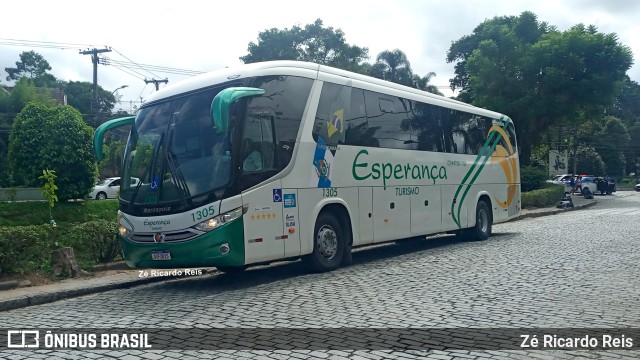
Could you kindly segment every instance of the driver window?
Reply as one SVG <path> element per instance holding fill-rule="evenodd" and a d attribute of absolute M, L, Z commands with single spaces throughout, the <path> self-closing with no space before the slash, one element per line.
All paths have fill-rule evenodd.
<path fill-rule="evenodd" d="M 262 116 L 251 112 L 247 117 L 247 121 L 245 126 L 242 147 L 243 172 L 248 173 L 266 171 L 275 169 L 274 162 L 274 156 L 275 148 L 273 138 L 273 125 L 272 118 L 268 116 Z"/>

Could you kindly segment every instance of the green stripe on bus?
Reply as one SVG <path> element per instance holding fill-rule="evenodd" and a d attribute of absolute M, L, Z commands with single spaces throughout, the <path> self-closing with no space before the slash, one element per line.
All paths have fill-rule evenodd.
<path fill-rule="evenodd" d="M 473 172 L 489 143 L 493 142 L 488 152 L 484 157 L 484 160 L 477 170 L 468 185 L 466 183 L 466 188 L 458 204 L 458 210 L 456 215 L 455 211 L 455 204 L 452 200 L 451 209 L 451 215 L 458 228 L 461 228 L 460 215 L 462 204 L 471 187 L 483 169 L 486 163 L 491 156 L 500 140 L 502 136 L 499 132 L 495 141 L 493 138 L 497 131 L 493 131 L 486 140 L 484 145 L 469 171 L 467 173 L 455 193 L 454 198 L 455 200 L 460 191 L 465 184 L 466 181 Z M 503 116 L 499 119 L 506 121 L 502 129 L 506 131 L 510 122 L 510 119 Z"/>

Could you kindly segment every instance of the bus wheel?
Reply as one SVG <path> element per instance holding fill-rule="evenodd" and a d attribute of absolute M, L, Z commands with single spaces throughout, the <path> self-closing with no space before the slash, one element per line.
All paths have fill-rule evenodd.
<path fill-rule="evenodd" d="M 476 223 L 474 227 L 465 230 L 467 239 L 472 241 L 485 240 L 490 237 L 492 229 L 492 215 L 491 210 L 489 206 L 485 201 L 479 201 L 476 210 Z"/>
<path fill-rule="evenodd" d="M 313 271 L 321 272 L 330 271 L 336 269 L 342 262 L 345 250 L 345 242 L 347 241 L 340 223 L 334 216 L 326 212 L 322 212 L 317 218 L 314 230 L 314 239 L 313 252 L 302 259 L 306 267 Z"/>

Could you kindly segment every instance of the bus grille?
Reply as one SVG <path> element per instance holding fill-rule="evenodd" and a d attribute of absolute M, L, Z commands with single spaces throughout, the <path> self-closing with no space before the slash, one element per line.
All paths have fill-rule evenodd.
<path fill-rule="evenodd" d="M 187 229 L 183 230 L 170 232 L 162 232 L 165 238 L 161 241 L 155 241 L 154 238 L 156 233 L 133 233 L 128 236 L 129 239 L 135 242 L 144 243 L 168 243 L 181 242 L 188 241 L 204 233 L 194 229 Z"/>

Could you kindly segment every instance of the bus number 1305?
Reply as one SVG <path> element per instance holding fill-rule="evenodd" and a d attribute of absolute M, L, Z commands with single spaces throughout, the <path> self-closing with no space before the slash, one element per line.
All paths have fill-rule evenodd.
<path fill-rule="evenodd" d="M 336 197 L 337 195 L 337 189 L 335 188 L 323 188 L 323 197 Z"/>

